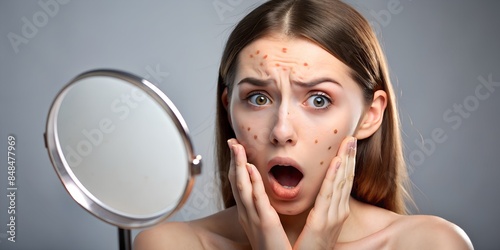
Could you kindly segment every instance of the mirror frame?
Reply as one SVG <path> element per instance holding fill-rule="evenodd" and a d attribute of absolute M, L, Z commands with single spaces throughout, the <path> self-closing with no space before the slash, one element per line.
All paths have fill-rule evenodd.
<path fill-rule="evenodd" d="M 46 130 L 44 134 L 45 144 L 52 164 L 60 180 L 67 191 L 76 202 L 86 210 L 98 218 L 106 222 L 124 229 L 132 229 L 148 227 L 156 224 L 166 219 L 180 209 L 187 200 L 194 185 L 194 176 L 201 174 L 201 156 L 194 154 L 193 146 L 190 139 L 187 125 L 180 113 L 168 97 L 152 83 L 144 79 L 123 71 L 108 69 L 98 69 L 85 72 L 77 76 L 61 89 L 55 98 L 51 106 L 47 117 Z M 63 100 L 71 87 L 83 79 L 96 76 L 101 77 L 110 77 L 122 80 L 137 87 L 146 92 L 147 95 L 151 97 L 165 110 L 172 120 L 181 136 L 184 143 L 188 158 L 186 165 L 188 168 L 188 176 L 183 194 L 174 209 L 154 216 L 137 218 L 126 216 L 115 212 L 106 205 L 101 202 L 86 189 L 75 176 L 66 160 L 65 160 L 59 140 L 57 121 L 59 110 Z"/>

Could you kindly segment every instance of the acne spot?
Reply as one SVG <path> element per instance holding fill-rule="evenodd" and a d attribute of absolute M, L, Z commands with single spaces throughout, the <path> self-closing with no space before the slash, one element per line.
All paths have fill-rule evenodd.
<path fill-rule="evenodd" d="M 253 58 L 253 55 L 251 54 L 248 56 L 251 58 Z"/>
<path fill-rule="evenodd" d="M 307 68 L 308 64 L 307 61 L 306 63 L 305 61 L 304 66 L 306 66 Z"/>
<path fill-rule="evenodd" d="M 320 165 L 323 165 L 324 161 L 322 161 L 321 160 Z"/>
<path fill-rule="evenodd" d="M 252 129 L 249 127 L 248 126 L 247 131 L 250 131 Z"/>
<path fill-rule="evenodd" d="M 296 74 L 296 71 L 292 71 L 292 74 Z"/>
<path fill-rule="evenodd" d="M 283 71 L 287 71 L 287 70 L 284 66 L 282 69 Z"/>
<path fill-rule="evenodd" d="M 335 128 L 333 132 L 335 133 L 333 134 L 335 134 L 339 133 L 338 132 L 337 128 L 336 130 Z"/>
<path fill-rule="evenodd" d="M 282 52 L 285 53 L 287 53 L 287 48 L 282 48 Z"/>
<path fill-rule="evenodd" d="M 319 143 L 318 142 L 317 138 L 315 141 L 315 144 Z"/>
<path fill-rule="evenodd" d="M 260 50 L 257 50 L 255 54 L 258 55 L 260 52 Z"/>
<path fill-rule="evenodd" d="M 268 55 L 267 54 L 263 56 L 263 59 L 267 59 Z"/>
<path fill-rule="evenodd" d="M 274 64 L 278 67 L 281 65 L 278 63 Z"/>
<path fill-rule="evenodd" d="M 254 135 L 254 139 L 257 140 L 258 136 L 256 135 Z"/>
<path fill-rule="evenodd" d="M 328 150 L 331 150 L 332 147 L 330 146 L 329 145 Z"/>
<path fill-rule="evenodd" d="M 260 64 L 260 66 L 263 66 L 264 65 L 262 61 Z"/>

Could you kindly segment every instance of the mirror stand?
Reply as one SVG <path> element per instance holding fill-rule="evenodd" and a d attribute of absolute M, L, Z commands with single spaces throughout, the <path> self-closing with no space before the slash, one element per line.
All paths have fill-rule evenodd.
<path fill-rule="evenodd" d="M 119 249 L 122 250 L 131 250 L 132 248 L 131 234 L 131 230 L 129 229 L 123 229 L 119 227 L 118 226 L 119 245 Z"/>

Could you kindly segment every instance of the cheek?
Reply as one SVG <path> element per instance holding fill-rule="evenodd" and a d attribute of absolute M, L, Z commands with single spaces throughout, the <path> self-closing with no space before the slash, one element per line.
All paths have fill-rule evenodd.
<path fill-rule="evenodd" d="M 335 124 L 324 129 L 316 133 L 311 137 L 312 139 L 308 144 L 313 151 L 316 152 L 314 157 L 313 163 L 313 167 L 315 166 L 325 170 L 325 172 L 332 160 L 338 153 L 338 150 L 342 142 L 349 134 L 351 130 L 351 126 L 347 124 Z"/>
<path fill-rule="evenodd" d="M 243 114 L 243 112 L 239 112 L 240 116 L 234 117 L 233 122 L 233 128 L 237 139 L 245 148 L 247 156 L 249 162 L 254 162 L 255 156 L 264 149 L 265 145 L 269 140 L 270 131 L 269 127 L 265 123 L 268 119 L 261 118 L 256 120 L 248 115 Z"/>

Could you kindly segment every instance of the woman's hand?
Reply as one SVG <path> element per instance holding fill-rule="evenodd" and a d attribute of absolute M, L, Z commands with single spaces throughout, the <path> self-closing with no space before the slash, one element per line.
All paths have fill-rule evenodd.
<path fill-rule="evenodd" d="M 343 224 L 349 215 L 349 200 L 354 178 L 356 147 L 356 138 L 348 137 L 343 141 L 338 154 L 332 161 L 328 169 L 325 177 L 314 205 L 309 214 L 305 225 L 294 246 L 293 249 L 333 249 L 336 243 L 342 228 Z"/>
<path fill-rule="evenodd" d="M 238 143 L 236 139 L 230 139 L 227 144 L 231 150 L 231 160 L 229 174 L 229 178 L 231 185 L 233 194 L 237 204 L 237 208 L 239 217 L 239 221 L 245 231 L 253 249 L 265 249 L 280 250 L 291 249 L 291 245 L 281 224 L 280 219 L 277 213 L 270 203 L 267 195 L 265 191 L 261 176 L 255 166 L 247 162 L 245 150 L 243 146 Z"/>

